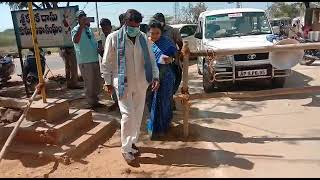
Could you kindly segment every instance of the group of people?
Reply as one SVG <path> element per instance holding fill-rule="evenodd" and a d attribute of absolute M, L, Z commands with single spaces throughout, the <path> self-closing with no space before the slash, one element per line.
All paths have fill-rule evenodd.
<path fill-rule="evenodd" d="M 179 52 L 182 48 L 182 39 L 179 32 L 166 24 L 164 15 L 160 13 L 155 14 L 149 24 L 148 34 L 146 34 L 140 31 L 140 27 L 143 17 L 141 13 L 134 9 L 130 9 L 119 16 L 120 26 L 116 31 L 112 32 L 112 28 L 110 20 L 106 19 L 101 19 L 100 23 L 103 33 L 102 37 L 97 41 L 93 33 L 88 24 L 88 20 L 84 11 L 77 11 L 78 25 L 74 27 L 71 33 L 77 60 L 85 86 L 85 92 L 88 103 L 92 109 L 105 106 L 99 102 L 100 85 L 102 77 L 104 83 L 103 88 L 112 98 L 115 102 L 112 108 L 118 107 L 121 113 L 121 140 L 122 144 L 121 151 L 124 158 L 128 164 L 135 163 L 140 153 L 136 145 L 139 137 L 146 99 L 150 116 L 147 121 L 147 130 L 151 138 L 155 138 L 164 134 L 169 130 L 175 107 L 173 99 L 173 96 L 177 91 L 181 81 L 181 69 L 178 56 Z"/>

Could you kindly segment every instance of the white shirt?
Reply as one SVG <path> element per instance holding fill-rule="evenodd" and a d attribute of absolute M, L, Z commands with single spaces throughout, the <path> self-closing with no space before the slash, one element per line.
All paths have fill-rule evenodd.
<path fill-rule="evenodd" d="M 147 81 L 145 76 L 144 61 L 143 51 L 139 40 L 139 36 L 143 35 L 147 42 L 151 61 L 153 77 L 155 78 L 159 78 L 159 71 L 157 66 L 155 57 L 152 50 L 152 42 L 149 41 L 145 33 L 141 32 L 142 33 L 135 38 L 135 44 L 130 40 L 128 36 L 125 36 L 125 46 L 126 68 L 126 73 L 128 85 L 129 88 L 136 88 L 134 89 L 141 88 L 146 89 L 149 85 Z M 116 48 L 117 50 L 117 36 L 119 31 L 116 31 L 110 34 L 109 34 L 106 40 L 104 53 L 103 58 L 101 64 L 101 68 L 102 76 L 104 79 L 106 85 L 113 85 L 116 89 L 118 86 L 118 70 L 117 53 Z"/>

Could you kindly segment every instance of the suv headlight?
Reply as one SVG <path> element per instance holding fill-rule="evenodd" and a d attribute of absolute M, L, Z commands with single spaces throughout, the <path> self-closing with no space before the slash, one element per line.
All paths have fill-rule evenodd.
<path fill-rule="evenodd" d="M 228 56 L 221 56 L 223 57 L 218 57 L 217 62 L 216 60 L 216 64 L 230 64 L 230 57 Z"/>

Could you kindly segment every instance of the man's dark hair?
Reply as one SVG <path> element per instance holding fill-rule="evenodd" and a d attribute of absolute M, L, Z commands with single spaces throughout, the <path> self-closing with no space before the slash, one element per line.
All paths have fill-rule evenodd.
<path fill-rule="evenodd" d="M 123 20 L 128 21 L 133 21 L 137 23 L 141 23 L 143 18 L 142 14 L 136 10 L 134 9 L 129 9 L 125 14 L 125 19 Z"/>
<path fill-rule="evenodd" d="M 119 22 L 123 22 L 125 15 L 125 13 L 123 13 L 119 15 Z"/>
<path fill-rule="evenodd" d="M 102 18 L 100 21 L 100 26 L 111 26 L 111 21 L 110 20 L 106 18 Z"/>
<path fill-rule="evenodd" d="M 165 23 L 165 16 L 161 13 L 157 13 L 152 17 L 155 19 L 161 22 Z"/>
<path fill-rule="evenodd" d="M 160 21 L 156 20 L 151 20 L 149 23 L 149 29 L 152 28 L 158 28 L 162 31 L 161 32 L 163 31 L 163 26 L 162 26 Z"/>

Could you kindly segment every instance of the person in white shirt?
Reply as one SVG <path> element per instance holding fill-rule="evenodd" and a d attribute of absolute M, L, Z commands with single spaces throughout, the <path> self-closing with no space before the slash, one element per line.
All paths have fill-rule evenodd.
<path fill-rule="evenodd" d="M 110 20 L 106 18 L 102 18 L 100 21 L 100 26 L 102 30 L 103 33 L 100 36 L 98 43 L 98 51 L 102 59 L 104 52 L 105 44 L 107 36 L 111 33 L 112 29 L 112 25 Z M 111 96 L 111 97 L 114 102 L 108 109 L 109 112 L 112 111 L 116 110 L 118 108 L 117 97 L 115 92 L 113 92 Z"/>
<path fill-rule="evenodd" d="M 145 103 L 146 93 L 149 84 L 152 84 L 152 90 L 155 91 L 159 88 L 159 72 L 152 49 L 152 44 L 148 39 L 146 34 L 140 31 L 139 27 L 143 17 L 137 10 L 129 9 L 125 14 L 125 24 L 119 30 L 112 33 L 107 37 L 105 47 L 104 54 L 101 65 L 101 70 L 105 83 L 104 88 L 110 95 L 114 90 L 117 95 L 120 111 L 122 116 L 121 121 L 121 140 L 122 144 L 121 151 L 124 158 L 129 165 L 135 164 L 137 159 L 136 158 L 140 153 L 135 144 L 138 141 Z"/>

